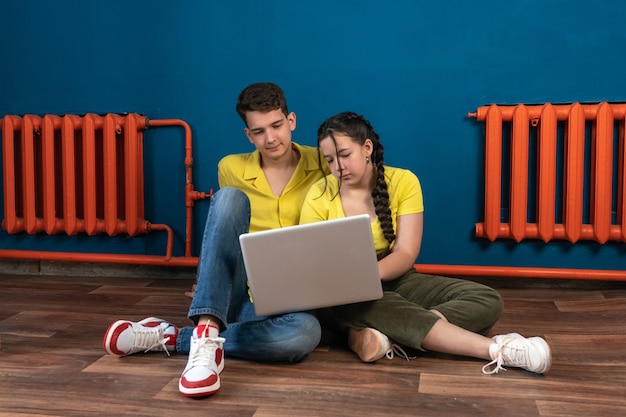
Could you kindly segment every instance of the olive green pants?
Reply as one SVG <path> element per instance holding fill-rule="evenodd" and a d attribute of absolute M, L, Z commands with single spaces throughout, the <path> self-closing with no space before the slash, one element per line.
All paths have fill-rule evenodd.
<path fill-rule="evenodd" d="M 359 330 L 368 327 L 374 328 L 385 334 L 394 342 L 406 347 L 422 350 L 422 341 L 440 317 L 428 310 L 434 309 L 441 313 L 449 322 L 472 332 L 484 334 L 496 323 L 503 310 L 503 301 L 498 292 L 490 287 L 468 280 L 422 274 L 412 269 L 394 281 L 383 282 L 383 297 L 377 300 L 329 308 L 320 311 L 320 319 L 330 328 L 344 332 L 351 328 Z"/>

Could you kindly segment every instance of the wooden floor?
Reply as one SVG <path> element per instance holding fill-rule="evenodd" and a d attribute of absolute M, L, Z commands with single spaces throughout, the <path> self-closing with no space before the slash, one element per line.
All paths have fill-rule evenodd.
<path fill-rule="evenodd" d="M 185 356 L 160 353 L 139 354 L 124 358 L 107 357 L 102 348 L 102 336 L 111 321 L 122 318 L 136 320 L 155 315 L 180 326 L 187 325 L 186 313 L 190 301 L 182 293 L 191 287 L 192 279 L 122 278 L 98 276 L 49 276 L 0 274 L 0 416 L 232 416 L 236 417 L 359 416 L 626 416 L 626 283 L 604 283 L 534 280 L 493 280 L 486 282 L 499 289 L 505 300 L 505 313 L 493 330 L 493 334 L 516 331 L 526 335 L 543 335 L 553 347 L 553 367 L 548 374 L 542 376 L 516 369 L 490 376 L 481 374 L 482 360 L 427 354 L 409 362 L 398 357 L 373 364 L 364 364 L 341 344 L 322 344 L 309 358 L 298 364 L 269 364 L 249 362 L 227 358 L 220 392 L 206 399 L 189 399 L 179 395 L 177 381 L 187 361 Z"/>

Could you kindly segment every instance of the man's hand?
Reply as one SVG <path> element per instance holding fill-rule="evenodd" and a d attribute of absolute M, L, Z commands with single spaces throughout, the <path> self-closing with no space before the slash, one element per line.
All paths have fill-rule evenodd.
<path fill-rule="evenodd" d="M 192 287 L 191 291 L 187 291 L 183 294 L 189 298 L 193 299 L 193 298 L 195 294 L 196 284 L 193 284 Z"/>

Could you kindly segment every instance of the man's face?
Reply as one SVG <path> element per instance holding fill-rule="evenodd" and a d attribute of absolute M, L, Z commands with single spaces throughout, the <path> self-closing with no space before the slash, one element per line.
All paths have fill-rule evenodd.
<path fill-rule="evenodd" d="M 247 126 L 244 131 L 249 140 L 261 154 L 263 160 L 277 160 L 291 151 L 291 132 L 296 128 L 296 117 L 294 113 L 289 113 L 286 117 L 280 109 L 276 109 L 269 112 L 265 112 L 253 111 L 246 113 Z"/>

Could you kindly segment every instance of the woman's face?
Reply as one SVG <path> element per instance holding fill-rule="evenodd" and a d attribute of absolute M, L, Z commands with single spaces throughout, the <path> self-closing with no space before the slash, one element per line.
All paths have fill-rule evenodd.
<path fill-rule="evenodd" d="M 370 159 L 373 147 L 372 141 L 368 138 L 362 146 L 344 133 L 334 133 L 335 142 L 330 136 L 321 139 L 319 143 L 323 155 L 328 164 L 332 174 L 341 182 L 342 186 L 352 187 L 371 184 L 371 180 L 373 175 L 373 166 Z"/>

